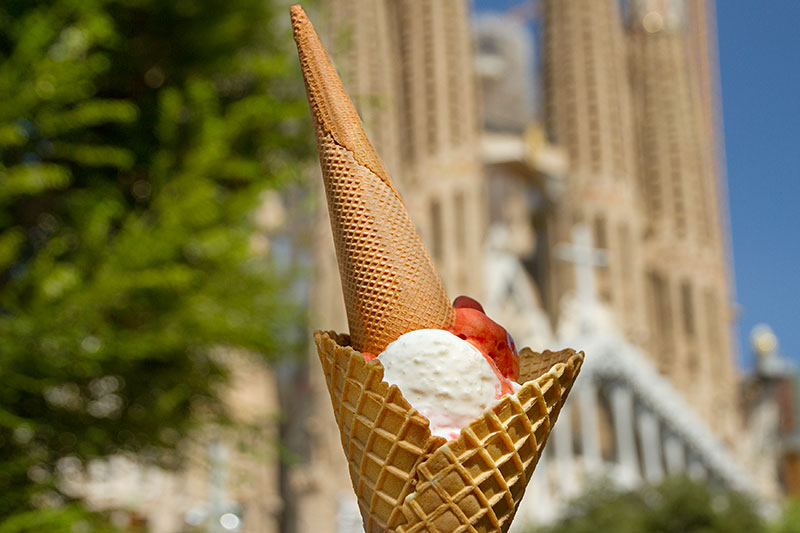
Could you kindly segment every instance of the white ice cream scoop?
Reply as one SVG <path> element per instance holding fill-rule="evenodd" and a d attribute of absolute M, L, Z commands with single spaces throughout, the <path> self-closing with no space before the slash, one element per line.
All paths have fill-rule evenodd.
<path fill-rule="evenodd" d="M 406 333 L 390 344 L 378 357 L 385 369 L 384 380 L 391 384 L 397 385 L 410 404 L 430 420 L 432 434 L 449 439 L 457 438 L 461 429 L 495 403 L 501 395 L 502 384 L 495 371 L 481 352 L 471 344 L 444 330 L 434 329 L 424 329 Z"/>

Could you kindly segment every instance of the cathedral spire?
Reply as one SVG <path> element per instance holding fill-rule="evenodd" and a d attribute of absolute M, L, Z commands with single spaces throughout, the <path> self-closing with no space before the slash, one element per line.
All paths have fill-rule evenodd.
<path fill-rule="evenodd" d="M 706 5 L 698 0 L 632 0 L 629 39 L 631 77 L 638 145 L 638 168 L 640 191 L 648 214 L 645 248 L 650 310 L 651 337 L 648 348 L 655 354 L 661 368 L 687 395 L 692 402 L 716 429 L 730 436 L 734 433 L 736 376 L 731 335 L 731 309 L 728 283 L 729 275 L 718 206 L 720 202 L 718 182 L 722 179 L 715 164 L 717 130 L 711 119 L 714 110 L 709 109 L 716 96 L 711 94 L 707 77 L 710 61 L 708 48 L 699 47 L 692 39 L 707 32 L 708 19 L 697 17 L 699 7 L 707 15 Z M 687 383 L 690 375 L 706 376 L 707 383 Z M 693 18 L 687 18 L 691 7 Z"/>
<path fill-rule="evenodd" d="M 551 141 L 567 150 L 569 168 L 566 190 L 552 217 L 552 242 L 568 241 L 573 225 L 584 223 L 592 230 L 594 244 L 608 252 L 608 268 L 595 270 L 599 298 L 614 310 L 620 325 L 634 342 L 640 343 L 645 335 L 645 329 L 641 245 L 641 211 L 637 194 L 635 166 L 635 146 L 623 24 L 618 2 L 611 0 L 545 0 L 544 5 L 544 52 L 545 118 Z M 556 258 L 551 258 L 551 290 L 548 305 L 552 317 L 558 317 L 561 297 L 570 290 L 575 278 Z"/>

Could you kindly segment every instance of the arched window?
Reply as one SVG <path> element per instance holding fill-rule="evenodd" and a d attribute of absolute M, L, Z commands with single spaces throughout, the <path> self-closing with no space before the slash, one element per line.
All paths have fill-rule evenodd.
<path fill-rule="evenodd" d="M 655 350 L 659 355 L 659 365 L 661 370 L 664 371 L 672 350 L 672 333 L 673 327 L 671 309 L 671 304 L 667 282 L 661 275 L 655 272 L 648 273 L 648 280 L 651 315 L 651 329 L 655 332 L 655 336 L 657 343 Z"/>
<path fill-rule="evenodd" d="M 712 350 L 721 350 L 722 339 L 720 333 L 720 317 L 718 301 L 714 290 L 709 288 L 705 292 L 705 304 L 707 316 L 708 332 L 708 343 Z"/>
<path fill-rule="evenodd" d="M 696 331 L 694 307 L 693 297 L 691 284 L 687 281 L 683 281 L 680 288 L 682 317 L 683 327 L 686 337 L 692 341 L 695 337 Z"/>
<path fill-rule="evenodd" d="M 430 205 L 431 231 L 431 250 L 434 258 L 437 262 L 441 262 L 443 260 L 444 252 L 444 243 L 443 228 L 442 211 L 440 201 L 437 199 L 432 199 Z"/>
<path fill-rule="evenodd" d="M 599 441 L 601 457 L 604 462 L 616 462 L 618 457 L 616 438 L 616 434 L 614 428 L 611 408 L 607 390 L 601 387 L 598 391 L 598 400 L 596 405 L 598 418 Z"/>
<path fill-rule="evenodd" d="M 606 221 L 604 216 L 600 215 L 596 215 L 593 222 L 594 243 L 594 247 L 603 250 L 608 250 L 609 246 Z M 596 268 L 595 273 L 598 284 L 598 293 L 601 300 L 608 303 L 612 301 L 612 294 L 610 278 L 610 268 Z M 610 267 L 614 267 L 613 263 L 615 258 L 609 256 Z"/>
<path fill-rule="evenodd" d="M 455 220 L 455 242 L 459 250 L 465 250 L 467 245 L 466 222 L 465 195 L 463 191 L 455 192 L 454 202 Z"/>

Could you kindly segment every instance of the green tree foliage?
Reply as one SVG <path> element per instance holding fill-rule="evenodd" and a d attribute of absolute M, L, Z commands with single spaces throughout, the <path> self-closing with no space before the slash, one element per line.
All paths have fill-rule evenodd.
<path fill-rule="evenodd" d="M 550 528 L 537 530 L 537 533 L 697 533 L 757 533 L 766 531 L 766 527 L 751 501 L 740 494 L 712 489 L 706 485 L 681 478 L 670 479 L 655 487 L 648 487 L 632 492 L 621 492 L 604 485 L 597 486 L 569 504 L 566 515 Z"/>
<path fill-rule="evenodd" d="M 224 373 L 209 352 L 215 346 L 239 346 L 272 356 L 286 350 L 285 333 L 296 319 L 285 293 L 286 279 L 276 274 L 267 257 L 254 253 L 252 212 L 265 188 L 278 188 L 293 181 L 308 150 L 307 111 L 290 36 L 286 6 L 265 0 L 51 0 L 46 2 L 0 1 L 0 378 L 0 527 L 23 519 L 31 510 L 69 499 L 58 483 L 58 463 L 66 457 L 82 460 L 128 450 L 170 463 L 175 443 L 191 425 L 198 404 L 211 416 L 222 413 L 214 397 Z"/>
<path fill-rule="evenodd" d="M 41 532 L 54 533 L 74 533 L 78 531 L 89 531 L 93 533 L 119 533 L 120 529 L 113 526 L 103 514 L 90 512 L 77 503 L 72 505 L 45 506 L 41 508 L 24 512 L 19 512 L 0 522 L 0 533 L 37 533 Z M 128 533 L 138 533 L 135 529 L 131 528 Z"/>
<path fill-rule="evenodd" d="M 800 531 L 800 500 L 793 498 L 786 502 L 781 516 L 769 531 L 772 533 L 795 533 Z"/>

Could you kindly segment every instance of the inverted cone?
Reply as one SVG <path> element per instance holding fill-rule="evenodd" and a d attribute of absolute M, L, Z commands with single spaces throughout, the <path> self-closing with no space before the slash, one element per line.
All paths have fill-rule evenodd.
<path fill-rule="evenodd" d="M 453 324 L 455 315 L 440 278 L 385 168 L 366 135 L 362 123 L 313 27 L 301 7 L 293 5 L 291 12 L 293 28 L 314 125 L 348 319 L 352 345 L 357 350 L 378 354 L 391 342 L 406 332 L 427 328 L 446 328 Z"/>

